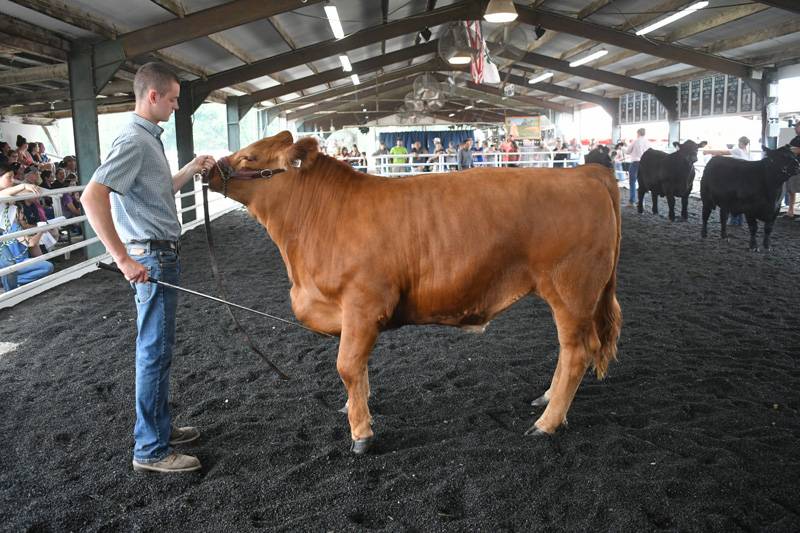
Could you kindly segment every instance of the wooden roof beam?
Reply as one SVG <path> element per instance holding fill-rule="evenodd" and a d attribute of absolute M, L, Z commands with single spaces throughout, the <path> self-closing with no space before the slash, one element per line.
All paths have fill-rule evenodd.
<path fill-rule="evenodd" d="M 772 1 L 757 0 L 761 3 L 764 4 L 791 12 L 800 14 L 800 4 L 798 4 L 796 0 L 770 0 Z"/>
<path fill-rule="evenodd" d="M 186 15 L 182 18 L 170 20 L 126 33 L 117 38 L 126 57 L 133 57 L 182 43 L 197 38 L 202 37 L 257 20 L 318 3 L 323 0 L 272 0 L 268 2 L 261 0 L 235 0 Z"/>
<path fill-rule="evenodd" d="M 295 50 L 209 76 L 207 80 L 199 80 L 191 84 L 195 99 L 201 97 L 208 91 L 295 67 L 313 61 L 329 57 L 368 45 L 417 31 L 429 26 L 434 26 L 454 20 L 465 20 L 481 16 L 479 0 L 465 0 L 456 4 L 437 9 L 429 13 L 424 17 L 409 17 L 383 25 L 379 25 L 364 29 L 340 39 L 331 39 Z"/>
<path fill-rule="evenodd" d="M 354 97 L 357 99 L 347 99 L 347 100 L 336 98 L 330 101 L 292 113 L 289 118 L 296 120 L 305 119 L 308 117 L 329 111 L 343 109 L 376 101 L 369 96 L 377 94 L 379 98 L 383 98 L 393 94 L 400 89 L 408 90 L 414 81 L 407 79 L 400 79 L 385 84 L 378 87 L 370 86 L 364 88 L 349 95 L 348 98 Z"/>
<path fill-rule="evenodd" d="M 619 103 L 617 99 L 608 98 L 598 95 L 577 90 L 545 82 L 540 82 L 534 85 L 530 85 L 524 77 L 510 75 L 508 78 L 511 83 L 515 83 L 521 87 L 526 87 L 530 89 L 551 93 L 581 101 L 595 104 L 602 107 L 613 114 L 618 108 Z M 530 72 L 534 69 L 523 67 L 516 67 L 522 70 Z"/>
<path fill-rule="evenodd" d="M 720 57 L 697 52 L 691 49 L 663 43 L 656 43 L 628 33 L 549 12 L 532 10 L 523 6 L 517 6 L 519 18 L 522 22 L 532 25 L 541 25 L 546 28 L 594 40 L 663 58 L 673 60 L 714 71 L 739 77 L 745 80 L 751 80 L 752 71 L 749 67 L 741 63 Z"/>
<path fill-rule="evenodd" d="M 413 66 L 394 70 L 387 73 L 379 74 L 374 78 L 367 80 L 362 80 L 362 84 L 374 89 L 376 84 L 382 84 L 423 72 L 431 72 L 456 69 L 454 66 L 448 65 L 436 57 L 433 60 Z M 329 98 L 347 95 L 352 93 L 361 91 L 358 86 L 347 85 L 325 91 L 321 91 L 313 94 L 274 106 L 270 108 L 271 112 L 281 112 L 299 107 L 308 103 L 323 101 Z"/>
<path fill-rule="evenodd" d="M 769 8 L 767 6 L 756 4 L 743 5 L 717 10 L 711 18 L 691 22 L 687 25 L 678 28 L 666 36 L 663 41 L 667 43 L 671 43 L 676 42 L 712 29 L 760 12 Z"/>
<path fill-rule="evenodd" d="M 363 74 L 372 72 L 384 66 L 417 57 L 436 52 L 437 40 L 432 40 L 430 42 L 410 47 L 394 52 L 352 64 L 352 72 L 345 72 L 340 68 L 331 69 L 322 73 L 291 81 L 281 85 L 261 90 L 239 98 L 240 111 L 251 106 L 260 101 L 266 100 L 340 79 L 348 78 L 353 74 Z"/>
<path fill-rule="evenodd" d="M 500 96 L 497 92 L 497 88 L 468 81 L 465 87 L 459 89 L 462 91 L 474 91 L 482 95 L 475 98 L 485 99 L 497 105 L 505 105 L 509 107 L 527 112 L 531 112 L 529 105 L 538 108 L 551 109 L 556 111 L 568 113 L 572 111 L 571 107 L 531 96 L 516 94 L 512 97 L 506 97 Z"/>
<path fill-rule="evenodd" d="M 666 109 L 676 113 L 677 93 L 675 88 L 656 84 L 617 74 L 608 71 L 596 69 L 588 66 L 570 67 L 568 62 L 535 53 L 526 53 L 520 61 L 546 68 L 563 72 L 568 72 L 573 75 L 655 95 Z"/>

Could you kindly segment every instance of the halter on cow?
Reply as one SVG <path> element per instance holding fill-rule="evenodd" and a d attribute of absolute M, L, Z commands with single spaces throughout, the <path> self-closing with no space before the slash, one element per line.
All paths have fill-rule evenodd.
<path fill-rule="evenodd" d="M 481 330 L 499 313 L 529 293 L 543 297 L 553 311 L 561 347 L 558 363 L 548 390 L 533 403 L 546 408 L 529 432 L 536 435 L 552 434 L 562 425 L 584 372 L 591 363 L 602 378 L 615 355 L 622 317 L 615 294 L 621 227 L 618 187 L 611 171 L 596 164 L 571 169 L 473 169 L 461 172 L 394 179 L 363 174 L 343 163 L 319 153 L 316 141 L 310 137 L 293 142 L 290 132 L 280 132 L 233 153 L 209 175 L 209 187 L 239 201 L 265 227 L 280 250 L 291 285 L 292 308 L 297 318 L 313 329 L 341 336 L 336 367 L 346 387 L 353 452 L 364 453 L 373 437 L 368 402 L 369 392 L 368 359 L 380 331 L 412 324 L 441 324 Z M 265 168 L 271 179 L 260 179 Z"/>

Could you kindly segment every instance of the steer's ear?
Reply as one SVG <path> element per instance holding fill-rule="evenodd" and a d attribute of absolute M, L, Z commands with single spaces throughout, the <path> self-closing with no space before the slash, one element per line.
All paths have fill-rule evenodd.
<path fill-rule="evenodd" d="M 318 141 L 312 137 L 305 137 L 300 139 L 289 147 L 286 152 L 286 156 L 287 164 L 293 166 L 297 166 L 296 161 L 300 161 L 300 167 L 307 167 L 312 165 L 319 153 Z"/>
<path fill-rule="evenodd" d="M 673 141 L 673 146 L 678 149 L 680 148 L 680 143 L 676 141 L 674 143 Z"/>
<path fill-rule="evenodd" d="M 698 148 L 700 148 L 704 147 L 708 144 L 707 141 L 703 141 L 698 144 Z"/>

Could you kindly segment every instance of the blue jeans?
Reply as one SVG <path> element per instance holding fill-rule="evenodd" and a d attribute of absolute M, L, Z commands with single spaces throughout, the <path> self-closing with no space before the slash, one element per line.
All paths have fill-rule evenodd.
<path fill-rule="evenodd" d="M 616 178 L 619 182 L 625 179 L 625 173 L 623 169 L 622 163 L 616 160 L 613 164 Z"/>
<path fill-rule="evenodd" d="M 136 373 L 135 395 L 136 411 L 134 458 L 138 463 L 156 463 L 171 453 L 169 442 L 171 427 L 171 418 L 169 410 L 169 378 L 175 335 L 175 321 L 177 305 L 177 290 L 150 283 L 137 283 L 134 288 L 137 311 Z M 179 284 L 180 266 L 178 255 L 171 251 L 149 251 L 145 245 L 129 245 L 128 249 L 132 258 L 147 267 L 152 278 L 175 284 Z M 141 248 L 145 248 L 141 255 L 135 255 Z"/>
<path fill-rule="evenodd" d="M 630 197 L 629 199 L 630 203 L 636 203 L 637 199 L 636 191 L 639 166 L 640 163 L 637 161 L 631 163 L 629 170 L 629 183 Z"/>

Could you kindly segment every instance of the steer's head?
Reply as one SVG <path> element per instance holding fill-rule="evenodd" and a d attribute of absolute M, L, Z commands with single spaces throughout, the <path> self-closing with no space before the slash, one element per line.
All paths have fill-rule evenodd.
<path fill-rule="evenodd" d="M 212 170 L 208 178 L 209 186 L 213 191 L 232 191 L 236 189 L 243 183 L 255 180 L 270 179 L 272 175 L 277 175 L 297 167 L 311 166 L 318 153 L 318 144 L 314 138 L 308 137 L 300 139 L 295 143 L 291 133 L 287 131 L 283 131 L 275 135 L 259 140 L 219 160 Z"/>
<path fill-rule="evenodd" d="M 771 169 L 770 173 L 782 183 L 791 177 L 800 173 L 800 163 L 789 146 L 784 146 L 777 149 L 772 149 L 762 146 L 762 150 L 765 154 L 765 158 L 769 160 Z"/>
<path fill-rule="evenodd" d="M 707 141 L 703 141 L 698 144 L 691 140 L 688 140 L 683 143 L 673 142 L 673 145 L 677 150 L 686 160 L 690 164 L 694 164 L 698 158 L 698 150 L 707 145 Z"/>

